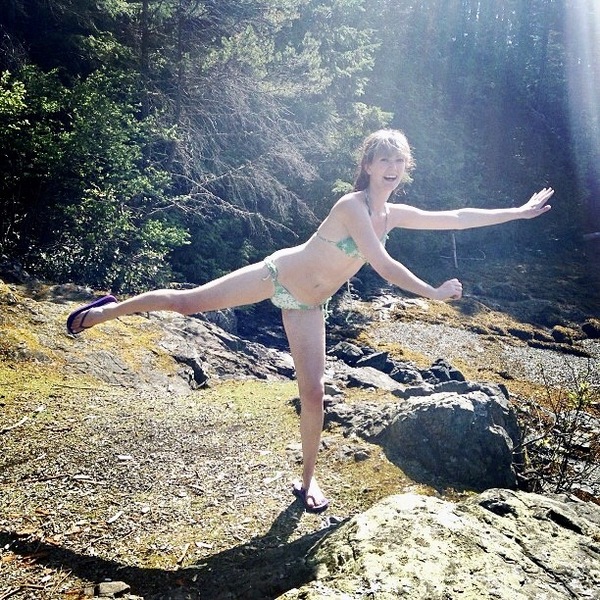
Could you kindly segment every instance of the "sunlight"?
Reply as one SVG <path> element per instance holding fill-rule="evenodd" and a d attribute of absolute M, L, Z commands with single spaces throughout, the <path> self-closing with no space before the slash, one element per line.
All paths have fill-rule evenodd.
<path fill-rule="evenodd" d="M 588 189 L 589 226 L 600 230 L 600 10 L 594 0 L 576 0 L 566 7 L 566 42 L 568 62 L 567 67 L 571 124 L 581 183 Z"/>

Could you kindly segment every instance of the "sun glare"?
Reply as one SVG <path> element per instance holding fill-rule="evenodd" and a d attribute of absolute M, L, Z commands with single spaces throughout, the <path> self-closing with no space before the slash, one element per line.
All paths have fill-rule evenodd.
<path fill-rule="evenodd" d="M 575 0 L 567 4 L 565 12 L 567 54 L 568 58 L 567 69 L 571 123 L 576 154 L 581 182 L 588 195 L 587 202 L 589 211 L 588 226 L 594 231 L 600 230 L 600 8 L 596 0 Z"/>

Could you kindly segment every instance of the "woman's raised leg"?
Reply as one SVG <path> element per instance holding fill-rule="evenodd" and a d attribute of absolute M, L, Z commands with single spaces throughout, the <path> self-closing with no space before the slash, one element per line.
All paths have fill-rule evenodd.
<path fill-rule="evenodd" d="M 240 269 L 208 283 L 189 290 L 180 290 L 162 289 L 146 292 L 121 302 L 113 302 L 85 310 L 75 311 L 76 315 L 70 324 L 70 328 L 74 334 L 82 330 L 115 318 L 135 313 L 167 310 L 185 314 L 218 310 L 255 303 L 270 297 L 273 293 L 273 282 L 265 265 L 261 262 Z"/>
<path fill-rule="evenodd" d="M 300 427 L 303 461 L 302 487 L 296 492 L 301 494 L 308 510 L 319 511 L 327 507 L 328 503 L 314 476 L 322 432 L 324 413 L 323 405 L 324 389 L 325 349 L 325 325 L 323 313 L 320 308 L 309 310 L 282 310 L 283 321 L 295 366 L 301 404 Z"/>

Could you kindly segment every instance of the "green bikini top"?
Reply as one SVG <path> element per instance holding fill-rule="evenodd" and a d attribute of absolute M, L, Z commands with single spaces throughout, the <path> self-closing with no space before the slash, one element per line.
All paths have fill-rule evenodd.
<path fill-rule="evenodd" d="M 338 241 L 330 240 L 320 235 L 317 230 L 316 237 L 334 246 L 351 258 L 360 258 L 365 260 L 361 254 L 353 238 L 349 236 Z M 386 215 L 385 230 L 383 236 L 380 240 L 384 247 L 388 237 L 387 226 L 388 214 L 386 210 Z M 368 210 L 370 216 L 371 214 L 370 199 L 365 190 L 365 200 Z"/>
<path fill-rule="evenodd" d="M 316 236 L 320 239 L 334 246 L 351 258 L 360 258 L 364 260 L 364 258 L 360 252 L 353 238 L 349 236 L 338 241 L 330 240 L 322 236 L 317 232 Z M 388 236 L 387 230 L 380 241 L 384 246 L 389 236 Z"/>

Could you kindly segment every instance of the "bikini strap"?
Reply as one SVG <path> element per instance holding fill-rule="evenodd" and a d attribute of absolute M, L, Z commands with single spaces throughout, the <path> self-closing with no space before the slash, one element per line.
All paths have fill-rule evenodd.
<path fill-rule="evenodd" d="M 364 190 L 365 194 L 365 201 L 368 211 L 369 216 L 372 216 L 372 212 L 371 208 L 370 199 L 368 191 L 368 189 L 366 189 Z"/>

